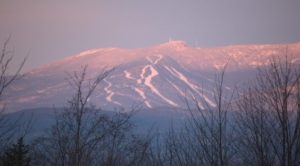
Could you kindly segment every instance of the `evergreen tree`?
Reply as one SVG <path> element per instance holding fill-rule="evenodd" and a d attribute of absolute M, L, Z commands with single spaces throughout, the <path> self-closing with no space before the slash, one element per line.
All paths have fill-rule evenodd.
<path fill-rule="evenodd" d="M 17 142 L 17 143 L 12 145 L 11 147 L 7 149 L 2 158 L 2 165 L 5 166 L 29 166 L 31 160 L 29 156 L 29 149 L 28 145 L 25 145 L 23 141 L 23 137 L 20 137 Z"/>

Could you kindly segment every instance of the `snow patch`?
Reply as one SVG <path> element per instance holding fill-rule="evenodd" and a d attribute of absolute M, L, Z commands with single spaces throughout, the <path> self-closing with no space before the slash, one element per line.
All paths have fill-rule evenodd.
<path fill-rule="evenodd" d="M 55 91 L 59 90 L 63 87 L 67 85 L 67 83 L 61 83 L 53 86 L 49 86 L 43 89 L 37 90 L 37 93 L 41 94 L 42 93 L 46 93 Z"/>
<path fill-rule="evenodd" d="M 262 62 L 254 61 L 249 64 L 254 67 L 263 66 L 265 64 Z"/>
<path fill-rule="evenodd" d="M 102 49 L 94 49 L 90 50 L 82 52 L 78 55 L 75 57 L 80 57 L 88 55 L 93 54 L 101 50 Z"/>
<path fill-rule="evenodd" d="M 112 84 L 110 82 L 105 79 L 103 80 L 109 85 L 104 88 L 105 91 L 108 95 L 106 98 L 107 101 L 118 105 L 120 105 L 122 104 L 118 102 L 113 100 L 112 98 L 114 94 L 115 93 L 111 90 Z"/>
<path fill-rule="evenodd" d="M 291 63 L 293 64 L 297 62 L 298 61 L 300 61 L 300 58 L 296 58 L 292 60 Z"/>
<path fill-rule="evenodd" d="M 101 48 L 99 49 L 93 49 L 82 52 L 74 57 L 81 57 L 89 55 L 94 54 L 101 51 L 107 51 L 105 52 L 114 50 L 117 48 Z"/>
<path fill-rule="evenodd" d="M 221 64 L 214 64 L 215 69 L 220 70 L 224 69 L 224 68 L 226 64 L 227 63 L 221 63 L 223 64 L 219 63 Z M 239 65 L 240 65 L 240 64 L 239 63 Z"/>

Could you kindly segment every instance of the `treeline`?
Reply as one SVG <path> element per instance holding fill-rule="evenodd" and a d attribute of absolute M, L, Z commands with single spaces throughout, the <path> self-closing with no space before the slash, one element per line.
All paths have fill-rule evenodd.
<path fill-rule="evenodd" d="M 196 165 L 226 166 L 230 165 L 269 166 L 277 165 L 284 166 L 295 166 L 300 165 L 300 71 L 299 64 L 293 63 L 287 54 L 283 59 L 279 57 L 270 60 L 268 65 L 259 68 L 256 78 L 249 83 L 249 88 L 235 91 L 238 97 L 234 97 L 234 92 L 227 94 L 224 89 L 225 68 L 216 74 L 214 88 L 213 97 L 216 107 L 210 107 L 205 100 L 200 100 L 191 96 L 193 100 L 186 100 L 188 118 L 180 128 L 171 126 L 167 133 L 161 133 L 150 130 L 147 134 L 134 133 L 134 125 L 131 119 L 135 111 L 125 113 L 119 112 L 112 115 L 108 115 L 89 104 L 89 99 L 97 87 L 113 70 L 106 70 L 101 73 L 93 80 L 86 78 L 86 66 L 80 73 L 76 72 L 69 77 L 70 84 L 74 89 L 74 94 L 62 112 L 56 112 L 55 122 L 48 131 L 29 142 L 23 141 L 26 139 L 27 127 L 23 130 L 25 134 L 18 135 L 15 123 L 7 122 L 5 114 L 0 115 L 0 143 L 1 149 L 0 156 L 0 165 L 40 165 L 78 166 L 91 165 L 125 166 L 160 165 L 181 166 Z M 9 61 L 0 61 L 1 68 L 0 77 L 0 95 L 17 77 L 19 71 L 7 81 L 6 72 Z M 1 59 L 5 59 L 6 53 L 4 48 Z M 8 124 L 9 130 L 3 130 Z"/>

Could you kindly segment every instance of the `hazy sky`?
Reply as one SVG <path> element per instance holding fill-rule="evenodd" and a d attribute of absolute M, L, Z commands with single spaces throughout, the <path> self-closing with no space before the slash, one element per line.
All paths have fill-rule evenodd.
<path fill-rule="evenodd" d="M 10 45 L 15 51 L 15 60 L 18 61 L 30 51 L 25 70 L 69 56 L 89 49 L 103 47 L 115 47 L 134 48 L 151 46 L 168 41 L 169 38 L 183 40 L 192 46 L 205 47 L 211 47 L 238 44 L 260 44 L 300 42 L 300 0 L 0 0 L 0 35 L 1 45 L 6 37 L 11 33 L 12 39 Z"/>

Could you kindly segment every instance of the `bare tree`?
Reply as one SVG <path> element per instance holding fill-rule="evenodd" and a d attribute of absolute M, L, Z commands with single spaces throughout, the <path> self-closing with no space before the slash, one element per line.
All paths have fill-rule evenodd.
<path fill-rule="evenodd" d="M 263 166 L 274 165 L 274 161 L 275 155 L 272 149 L 271 138 L 272 140 L 272 130 L 270 122 L 272 121 L 272 117 L 268 109 L 264 107 L 265 105 L 264 101 L 260 97 L 260 92 L 255 92 L 250 87 L 243 95 L 237 103 L 238 110 L 235 116 L 235 130 L 238 136 L 236 145 L 235 147 L 238 152 L 237 158 L 239 159 L 239 163 L 243 165 L 259 165 Z"/>
<path fill-rule="evenodd" d="M 20 73 L 25 63 L 26 59 L 25 57 L 22 62 L 18 65 L 14 73 L 9 73 L 11 72 L 10 68 L 12 67 L 13 56 L 13 52 L 9 50 L 8 51 L 8 46 L 10 39 L 11 38 L 9 38 L 5 40 L 5 41 L 2 48 L 0 58 L 0 149 L 4 149 L 4 145 L 5 146 L 13 142 L 13 139 L 17 132 L 18 124 L 20 121 L 21 116 L 13 120 L 9 118 L 5 112 L 6 110 L 6 106 L 3 102 L 2 100 L 4 92 L 11 86 L 13 82 L 20 78 L 21 74 Z"/>
<path fill-rule="evenodd" d="M 104 115 L 87 102 L 98 85 L 112 70 L 108 70 L 101 73 L 93 80 L 86 80 L 86 73 L 87 67 L 84 67 L 83 71 L 80 73 L 75 72 L 69 79 L 71 85 L 75 91 L 74 96 L 68 102 L 68 104 L 61 113 L 56 113 L 56 121 L 49 134 L 38 139 L 35 146 L 37 154 L 41 160 L 35 162 L 44 162 L 53 165 L 86 165 L 93 161 L 90 158 L 95 156 L 95 149 L 99 147 L 99 142 L 102 141 L 108 132 L 108 117 Z"/>
<path fill-rule="evenodd" d="M 237 119 L 237 123 L 240 138 L 238 146 L 243 149 L 240 154 L 244 154 L 241 157 L 247 165 L 281 165 L 283 166 L 300 165 L 300 92 L 300 72 L 299 64 L 293 64 L 286 50 L 284 59 L 279 57 L 272 59 L 269 65 L 260 69 L 254 86 L 246 93 L 238 104 L 241 111 Z"/>
<path fill-rule="evenodd" d="M 157 149 L 153 149 L 153 139 L 157 136 L 150 131 L 148 131 L 148 134 L 143 135 L 145 134 L 130 133 L 130 136 L 119 141 L 118 152 L 118 156 L 119 156 L 113 165 L 137 166 L 158 165 L 159 163 L 158 159 L 156 157 L 157 151 L 154 151 Z"/>
<path fill-rule="evenodd" d="M 189 128 L 177 129 L 172 124 L 169 130 L 166 135 L 164 143 L 165 144 L 164 157 L 164 165 L 176 166 L 195 165 L 202 165 L 203 163 L 202 156 L 198 155 L 198 151 L 200 147 L 199 147 L 191 133 L 190 132 L 194 129 L 189 130 Z"/>
<path fill-rule="evenodd" d="M 234 153 L 231 147 L 233 134 L 229 128 L 228 111 L 230 111 L 230 104 L 233 94 L 233 93 L 229 95 L 224 93 L 224 78 L 226 66 L 216 75 L 213 95 L 216 106 L 212 107 L 208 104 L 206 100 L 200 100 L 194 97 L 192 104 L 187 101 L 187 103 L 189 115 L 183 129 L 176 132 L 174 129 L 171 129 L 168 135 L 166 143 L 167 148 L 166 153 L 168 159 L 169 165 L 218 165 L 223 166 L 231 164 L 231 159 Z M 205 108 L 201 108 L 204 104 Z"/>
<path fill-rule="evenodd" d="M 56 121 L 48 134 L 37 139 L 34 146 L 35 156 L 34 164 L 39 165 L 70 165 L 74 166 L 85 165 L 106 165 L 110 166 L 119 165 L 143 165 L 147 161 L 149 161 L 149 150 L 151 139 L 141 137 L 131 132 L 133 125 L 130 120 L 135 110 L 127 113 L 118 112 L 114 113 L 105 113 L 99 109 L 97 109 L 88 103 L 89 99 L 92 95 L 99 83 L 111 73 L 113 69 L 109 70 L 106 70 L 98 75 L 96 79 L 90 80 L 86 79 L 86 72 L 87 68 L 85 67 L 81 73 L 75 72 L 70 79 L 70 83 L 75 91 L 74 96 L 69 100 L 67 105 L 62 112 L 56 115 Z"/>
<path fill-rule="evenodd" d="M 10 39 L 9 37 L 4 43 L 1 51 L 0 60 L 0 97 L 2 97 L 4 91 L 16 80 L 20 77 L 20 73 L 26 61 L 26 58 L 24 58 L 22 62 L 20 64 L 16 69 L 14 73 L 9 74 L 9 69 L 13 60 L 13 52 L 9 50 L 8 51 L 8 46 Z"/>

